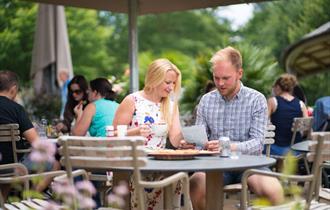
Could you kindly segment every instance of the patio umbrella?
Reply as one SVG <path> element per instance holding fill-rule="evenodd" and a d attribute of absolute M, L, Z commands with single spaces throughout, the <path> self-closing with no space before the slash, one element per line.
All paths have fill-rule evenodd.
<path fill-rule="evenodd" d="M 137 21 L 138 14 L 139 15 L 161 13 L 205 8 L 229 5 L 233 4 L 248 3 L 253 2 L 272 1 L 270 0 L 92 0 L 69 0 L 32 0 L 32 1 L 45 3 L 56 4 L 78 7 L 89 8 L 100 10 L 106 10 L 114 12 L 127 13 L 129 17 L 129 52 L 130 76 L 130 92 L 133 92 L 139 90 L 138 66 L 137 53 L 138 55 Z"/>
<path fill-rule="evenodd" d="M 56 94 L 60 92 L 57 89 L 60 83 L 59 78 L 59 71 L 66 71 L 71 79 L 73 74 L 71 56 L 65 17 L 64 7 L 62 6 L 49 5 L 45 4 L 40 4 L 38 10 L 38 14 L 32 55 L 31 74 L 30 74 L 34 82 L 34 90 L 37 95 L 46 93 L 49 94 Z"/>
<path fill-rule="evenodd" d="M 303 77 L 305 76 L 322 72 L 330 71 L 330 52 L 329 48 L 330 44 L 330 22 L 327 22 L 318 28 L 302 37 L 302 38 L 288 47 L 284 52 L 282 56 L 282 62 L 287 72 L 295 74 L 299 77 Z"/>

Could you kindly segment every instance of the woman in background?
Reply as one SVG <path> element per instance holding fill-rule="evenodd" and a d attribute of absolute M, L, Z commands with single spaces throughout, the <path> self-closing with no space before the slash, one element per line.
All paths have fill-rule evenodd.
<path fill-rule="evenodd" d="M 83 111 L 83 105 L 75 107 L 75 113 L 77 117 L 77 122 L 72 131 L 73 135 L 82 136 L 86 135 L 87 131 L 89 131 L 90 136 L 101 136 L 106 137 L 106 132 L 105 127 L 108 125 L 112 125 L 115 113 L 118 107 L 118 103 L 114 101 L 115 97 L 115 94 L 112 90 L 112 85 L 107 79 L 103 78 L 98 78 L 90 81 L 90 88 L 88 91 L 88 99 L 90 102 Z"/>
<path fill-rule="evenodd" d="M 68 96 L 64 111 L 64 118 L 61 122 L 56 125 L 56 130 L 63 133 L 69 133 L 71 130 L 71 125 L 73 121 L 75 118 L 74 108 L 77 106 L 82 106 L 83 109 L 87 106 L 88 102 L 88 94 L 87 96 L 88 85 L 87 81 L 84 76 L 80 75 L 76 75 L 78 76 L 73 77 L 69 84 L 68 85 Z"/>
<path fill-rule="evenodd" d="M 297 85 L 297 80 L 295 76 L 290 74 L 282 74 L 275 82 L 273 86 L 273 91 L 275 96 L 268 99 L 268 115 L 272 123 L 272 124 L 276 126 L 275 135 L 275 143 L 271 147 L 270 153 L 273 155 L 279 155 L 284 156 L 290 149 L 291 139 L 293 134 L 291 130 L 293 119 L 297 117 L 307 117 L 307 110 L 305 104 L 300 100 L 292 95 L 294 87 Z M 299 131 L 294 142 L 298 142 L 302 140 Z"/>

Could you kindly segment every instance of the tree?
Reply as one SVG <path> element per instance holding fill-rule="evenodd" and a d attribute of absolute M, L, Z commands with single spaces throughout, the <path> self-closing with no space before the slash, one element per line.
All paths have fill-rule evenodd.
<path fill-rule="evenodd" d="M 6 69 L 11 70 L 17 73 L 20 77 L 21 83 L 26 84 L 30 77 L 31 54 L 33 45 L 33 38 L 35 29 L 36 13 L 36 5 L 29 2 L 25 2 L 14 0 L 0 0 L 0 46 L 0 63 L 1 69 Z"/>
<path fill-rule="evenodd" d="M 293 0 L 289 1 L 279 1 L 263 3 L 256 6 L 256 11 L 253 18 L 248 23 L 240 32 L 243 42 L 251 42 L 252 44 L 261 48 L 268 47 L 276 57 L 279 63 L 281 62 L 281 54 L 289 45 L 294 43 L 301 39 L 306 34 L 314 30 L 321 25 L 329 21 L 330 21 L 330 7 L 329 0 L 317 0 L 313 1 L 307 0 Z M 302 87 L 305 91 L 309 104 L 313 104 L 316 98 L 318 98 L 324 95 L 330 95 L 329 84 L 329 73 L 313 75 L 303 78 L 299 78 Z"/>

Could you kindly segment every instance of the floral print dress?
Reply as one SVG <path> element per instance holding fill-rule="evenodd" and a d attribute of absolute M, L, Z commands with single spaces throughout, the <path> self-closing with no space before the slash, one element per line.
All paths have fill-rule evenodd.
<path fill-rule="evenodd" d="M 135 105 L 135 109 L 132 120 L 128 128 L 134 128 L 146 123 L 153 124 L 163 122 L 161 111 L 161 104 L 150 101 L 141 96 L 140 91 L 132 94 L 134 101 Z M 163 190 L 156 188 L 149 188 L 145 190 L 145 196 L 146 206 L 147 210 L 159 209 L 163 209 Z M 145 147 L 149 149 L 154 149 L 165 148 L 166 140 L 168 132 L 165 132 L 161 135 L 156 135 L 152 134 L 147 137 L 146 136 Z M 180 198 L 182 185 L 179 181 L 175 189 L 174 187 L 173 209 L 180 208 Z M 160 173 L 149 173 L 142 175 L 142 179 L 146 181 L 151 181 L 160 180 L 166 177 Z M 134 186 L 131 182 L 130 186 L 131 198 L 131 209 L 136 209 L 138 204 L 137 203 L 137 197 L 134 190 Z"/>

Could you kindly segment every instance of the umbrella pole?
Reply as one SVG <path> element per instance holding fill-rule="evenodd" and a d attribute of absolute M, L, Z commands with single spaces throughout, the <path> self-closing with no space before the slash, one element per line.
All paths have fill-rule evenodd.
<path fill-rule="evenodd" d="M 138 57 L 138 41 L 137 24 L 138 4 L 138 0 L 128 0 L 128 6 L 129 10 L 128 14 L 129 24 L 129 55 L 130 75 L 130 91 L 131 93 L 139 90 L 139 77 L 138 60 L 137 55 Z"/>

